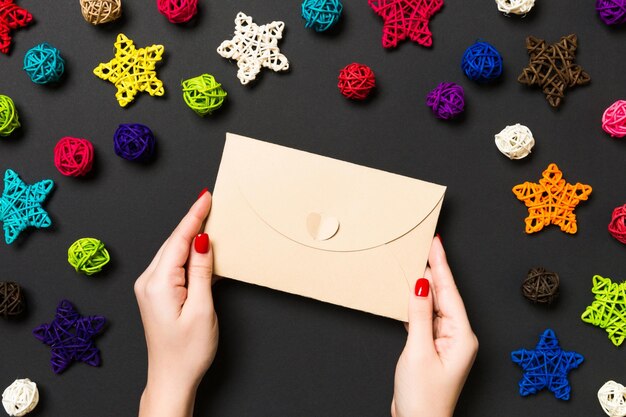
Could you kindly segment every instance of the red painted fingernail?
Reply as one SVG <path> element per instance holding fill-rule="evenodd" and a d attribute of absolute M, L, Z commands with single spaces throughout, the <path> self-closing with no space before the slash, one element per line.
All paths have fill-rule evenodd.
<path fill-rule="evenodd" d="M 200 199 L 204 194 L 208 192 L 208 188 L 203 188 L 205 189 L 202 189 L 198 196 L 198 199 Z"/>
<path fill-rule="evenodd" d="M 204 254 L 208 252 L 209 250 L 209 238 L 207 233 L 201 233 L 196 236 L 194 243 L 194 247 L 196 252 Z"/>
<path fill-rule="evenodd" d="M 437 232 L 436 236 L 440 241 L 442 243 L 441 235 L 438 233 Z"/>
<path fill-rule="evenodd" d="M 427 297 L 429 293 L 429 283 L 428 279 L 424 278 L 421 278 L 417 280 L 415 287 L 415 295 L 419 297 Z"/>

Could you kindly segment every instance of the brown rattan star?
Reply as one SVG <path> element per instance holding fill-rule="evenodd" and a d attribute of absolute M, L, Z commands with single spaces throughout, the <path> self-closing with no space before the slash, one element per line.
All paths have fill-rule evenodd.
<path fill-rule="evenodd" d="M 572 185 L 565 180 L 562 173 L 556 164 L 551 163 L 542 174 L 543 178 L 538 183 L 527 182 L 515 186 L 512 190 L 518 199 L 524 202 L 528 209 L 528 215 L 525 220 L 527 234 L 539 232 L 546 226 L 552 224 L 560 226 L 562 231 L 574 235 L 577 231 L 576 216 L 574 212 L 575 207 L 582 201 L 587 200 L 592 191 L 592 186 L 579 183 Z"/>
<path fill-rule="evenodd" d="M 574 63 L 577 46 L 577 37 L 574 33 L 561 38 L 559 42 L 548 45 L 544 40 L 529 36 L 526 40 L 526 45 L 530 59 L 529 64 L 518 77 L 518 81 L 529 86 L 536 85 L 541 87 L 550 105 L 555 108 L 561 104 L 566 89 L 572 87 L 589 83 L 591 78 L 580 66 Z"/>

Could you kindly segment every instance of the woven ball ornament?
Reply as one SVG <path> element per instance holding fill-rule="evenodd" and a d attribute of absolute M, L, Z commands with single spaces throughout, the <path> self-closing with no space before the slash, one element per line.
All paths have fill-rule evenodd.
<path fill-rule="evenodd" d="M 503 61 L 502 57 L 495 47 L 484 41 L 477 41 L 476 43 L 467 48 L 463 56 L 461 67 L 466 76 L 471 80 L 481 83 L 491 82 L 501 76 L 503 69 Z"/>
<path fill-rule="evenodd" d="M 596 0 L 596 9 L 602 21 L 607 25 L 618 25 L 622 24 L 626 22 L 626 0 Z"/>
<path fill-rule="evenodd" d="M 534 303 L 545 304 L 550 304 L 558 297 L 560 280 L 558 273 L 547 271 L 543 268 L 534 268 L 529 271 L 527 276 L 523 283 L 521 288 L 523 296 Z"/>
<path fill-rule="evenodd" d="M 535 4 L 535 0 L 496 0 L 497 6 L 499 11 L 504 13 L 507 15 L 511 14 L 520 15 L 526 15 L 533 8 Z"/>
<path fill-rule="evenodd" d="M 2 403 L 5 410 L 9 416 L 14 416 L 21 417 L 33 411 L 39 402 L 39 394 L 36 383 L 32 382 L 29 378 L 24 379 L 17 379 L 9 386 L 5 389 L 2 395 Z"/>
<path fill-rule="evenodd" d="M 614 381 L 610 380 L 605 383 L 599 390 L 597 394 L 601 407 L 606 414 L 611 417 L 626 417 L 626 387 Z"/>
<path fill-rule="evenodd" d="M 626 244 L 626 204 L 622 205 L 624 206 L 616 207 L 613 211 L 611 220 L 608 227 L 609 233 L 616 239 L 622 243 Z"/>
<path fill-rule="evenodd" d="M 92 275 L 101 271 L 105 265 L 109 263 L 110 259 L 110 256 L 104 245 L 104 243 L 97 239 L 93 238 L 81 238 L 72 244 L 68 250 L 68 262 L 78 272 L 87 275 Z"/>
<path fill-rule="evenodd" d="M 188 107 L 189 107 L 200 116 L 204 116 L 213 112 L 221 107 L 227 95 L 226 91 L 220 85 L 211 74 L 203 74 L 202 75 L 186 80 L 182 82 L 183 98 Z"/>
<path fill-rule="evenodd" d="M 16 282 L 0 282 L 0 317 L 13 317 L 18 316 L 24 312 L 25 308 L 25 302 L 23 293 L 21 287 Z"/>
<path fill-rule="evenodd" d="M 159 12 L 167 18 L 170 22 L 175 24 L 188 22 L 190 20 L 196 15 L 197 12 L 198 0 L 157 0 L 157 5 Z"/>
<path fill-rule="evenodd" d="M 140 162 L 149 160 L 153 155 L 156 143 L 155 137 L 149 127 L 141 124 L 120 124 L 114 135 L 114 150 L 117 155 L 127 160 Z"/>
<path fill-rule="evenodd" d="M 495 142 L 498 150 L 510 159 L 521 159 L 529 155 L 535 143 L 532 133 L 529 128 L 519 123 L 511 126 L 507 126 L 499 133 L 495 135 Z"/>
<path fill-rule="evenodd" d="M 85 139 L 70 137 L 63 137 L 56 145 L 54 149 L 54 163 L 59 172 L 66 176 L 77 177 L 86 175 L 92 168 L 94 153 L 94 149 L 92 144 L 89 140 Z"/>
<path fill-rule="evenodd" d="M 121 0 L 80 0 L 81 13 L 86 21 L 94 25 L 98 25 L 103 24 L 117 20 L 122 14 L 122 7 Z"/>
<path fill-rule="evenodd" d="M 305 0 L 302 2 L 301 11 L 302 17 L 305 21 L 305 28 L 312 28 L 317 32 L 322 32 L 328 30 L 337 23 L 343 10 L 343 6 L 341 0 Z"/>
<path fill-rule="evenodd" d="M 602 129 L 613 137 L 621 138 L 626 136 L 626 100 L 617 100 L 604 111 L 602 118 Z"/>
<path fill-rule="evenodd" d="M 456 117 L 464 111 L 464 90 L 460 85 L 450 82 L 452 83 L 441 83 L 427 95 L 426 104 L 430 107 L 437 118 L 447 120 Z"/>
<path fill-rule="evenodd" d="M 347 98 L 357 100 L 363 100 L 367 98 L 375 86 L 375 75 L 371 68 L 363 64 L 357 63 L 352 63 L 343 68 L 340 72 L 338 78 L 338 87 L 342 95 L 343 95 Z"/>
<path fill-rule="evenodd" d="M 65 62 L 58 49 L 47 43 L 43 42 L 27 51 L 24 58 L 23 68 L 33 83 L 42 85 L 56 82 L 60 79 L 64 72 L 65 66 Z"/>
<path fill-rule="evenodd" d="M 10 97 L 4 95 L 0 95 L 0 136 L 6 137 L 10 135 L 15 129 L 21 127 L 18 119 L 18 114 L 14 103 Z"/>

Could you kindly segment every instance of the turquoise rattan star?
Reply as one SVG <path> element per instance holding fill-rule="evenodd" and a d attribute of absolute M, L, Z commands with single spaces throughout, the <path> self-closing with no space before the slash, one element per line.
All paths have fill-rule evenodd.
<path fill-rule="evenodd" d="M 523 376 L 519 383 L 520 395 L 525 396 L 536 393 L 544 388 L 548 388 L 554 394 L 557 399 L 569 400 L 571 387 L 567 378 L 568 373 L 579 366 L 584 360 L 583 356 L 575 352 L 563 351 L 553 330 L 546 328 L 534 350 L 521 349 L 511 353 L 512 361 L 521 366 L 524 372 Z"/>
<path fill-rule="evenodd" d="M 45 228 L 51 225 L 51 219 L 41 205 L 47 197 L 54 185 L 53 180 L 43 180 L 32 185 L 28 185 L 21 180 L 16 172 L 7 168 L 4 178 L 4 190 L 0 200 L 0 219 L 3 223 L 6 243 L 11 244 L 23 230 L 30 226 L 38 228 Z"/>

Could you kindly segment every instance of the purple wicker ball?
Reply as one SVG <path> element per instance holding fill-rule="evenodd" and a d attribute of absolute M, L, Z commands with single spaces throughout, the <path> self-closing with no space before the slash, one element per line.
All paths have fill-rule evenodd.
<path fill-rule="evenodd" d="M 130 161 L 145 161 L 151 158 L 154 152 L 155 144 L 155 138 L 152 132 L 147 126 L 140 124 L 121 124 L 116 131 L 114 135 L 114 151 L 119 156 Z"/>
<path fill-rule="evenodd" d="M 430 107 L 437 118 L 447 120 L 455 117 L 464 111 L 464 89 L 459 85 L 455 83 L 440 83 L 437 87 L 428 94 L 426 100 L 426 104 Z"/>
<path fill-rule="evenodd" d="M 617 25 L 622 24 L 626 22 L 626 0 L 596 0 L 596 9 L 601 19 L 605 24 L 610 25 Z"/>

